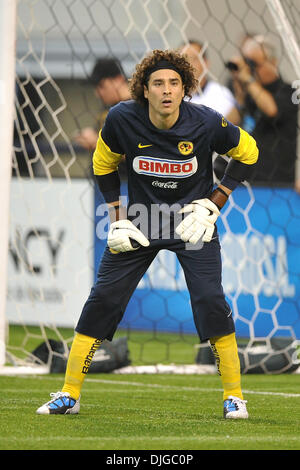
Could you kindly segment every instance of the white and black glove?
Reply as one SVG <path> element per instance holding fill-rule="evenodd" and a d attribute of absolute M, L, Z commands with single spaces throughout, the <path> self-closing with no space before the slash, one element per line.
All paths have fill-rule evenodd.
<path fill-rule="evenodd" d="M 190 212 L 190 214 L 183 219 L 176 229 L 176 232 L 184 242 L 188 242 L 195 244 L 202 238 L 202 242 L 210 242 L 214 233 L 215 223 L 220 213 L 218 208 L 210 199 L 206 198 L 204 199 L 195 200 L 180 210 L 179 213 L 186 213 Z"/>
<path fill-rule="evenodd" d="M 130 220 L 125 219 L 114 222 L 110 225 L 110 229 L 108 234 L 107 243 L 109 247 L 113 250 L 117 252 L 124 252 L 136 250 L 141 246 L 147 247 L 150 244 L 148 239 L 144 235 Z"/>

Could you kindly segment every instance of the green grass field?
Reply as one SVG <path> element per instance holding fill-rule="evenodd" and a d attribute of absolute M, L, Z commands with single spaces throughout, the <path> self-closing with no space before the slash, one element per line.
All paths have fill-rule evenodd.
<path fill-rule="evenodd" d="M 59 416 L 42 416 L 35 413 L 36 408 L 49 399 L 49 392 L 60 390 L 63 380 L 63 375 L 51 375 L 31 377 L 0 377 L 1 394 L 0 399 L 1 419 L 0 450 L 183 450 L 216 450 L 220 449 L 233 450 L 300 450 L 300 375 L 244 375 L 243 380 L 244 398 L 248 400 L 249 420 L 226 421 L 222 417 L 222 391 L 219 377 L 214 375 L 139 375 L 89 374 L 82 389 L 81 410 L 79 415 Z"/>

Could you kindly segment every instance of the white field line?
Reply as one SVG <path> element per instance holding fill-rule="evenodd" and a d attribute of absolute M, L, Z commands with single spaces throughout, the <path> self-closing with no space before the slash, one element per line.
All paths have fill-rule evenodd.
<path fill-rule="evenodd" d="M 177 386 L 157 384 L 146 384 L 137 382 L 123 381 L 117 381 L 102 379 L 95 379 L 87 378 L 86 381 L 100 383 L 105 383 L 123 385 L 128 385 L 144 387 L 151 388 L 157 388 L 169 390 L 171 389 L 176 390 L 192 391 L 215 392 L 223 392 L 223 388 L 209 388 L 197 387 Z M 300 393 L 271 392 L 261 391 L 256 391 L 246 390 L 242 389 L 244 394 L 267 395 L 286 397 L 300 398 Z"/>
<path fill-rule="evenodd" d="M 116 385 L 121 385 L 153 389 L 156 388 L 163 390 L 175 390 L 179 391 L 181 390 L 185 391 L 198 392 L 223 392 L 222 388 L 193 387 L 189 386 L 168 385 L 158 384 L 153 383 L 149 384 L 131 381 L 89 378 L 85 378 L 85 382 Z M 283 392 L 269 391 L 249 390 L 243 389 L 243 393 L 246 395 L 249 394 L 258 395 L 273 396 L 277 396 L 287 398 L 300 398 L 300 393 L 289 393 Z M 53 380 L 57 381 L 57 378 L 53 377 L 45 376 L 37 376 L 36 378 L 39 380 L 47 379 L 45 380 Z M 29 378 L 31 377 L 24 376 L 24 378 Z"/>
<path fill-rule="evenodd" d="M 161 443 L 162 439 L 170 441 L 196 441 L 203 442 L 214 441 L 219 441 L 223 442 L 225 439 L 229 439 L 231 444 L 234 441 L 239 442 L 245 440 L 248 442 L 252 441 L 257 442 L 259 436 L 250 436 L 246 435 L 242 436 L 225 435 L 219 436 L 196 436 L 192 435 L 188 436 L 150 436 L 146 435 L 147 441 L 157 441 Z M 118 436 L 114 437 L 104 436 L 69 436 L 65 434 L 64 435 L 48 436 L 42 437 L 34 436 L 34 440 L 35 442 L 52 441 L 66 442 L 68 440 L 72 442 L 75 441 L 99 441 L 99 442 L 116 440 L 119 445 L 123 441 L 144 441 L 146 436 Z M 289 442 L 294 441 L 298 442 L 300 440 L 300 436 L 290 436 L 283 435 L 279 436 L 269 435 L 264 435 L 259 438 L 260 442 L 281 442 L 286 439 Z M 21 436 L 1 436 L 1 441 L 6 441 L 13 442 L 11 441 L 25 442 L 27 441 L 32 442 L 33 438 L 29 436 L 19 437 Z"/>

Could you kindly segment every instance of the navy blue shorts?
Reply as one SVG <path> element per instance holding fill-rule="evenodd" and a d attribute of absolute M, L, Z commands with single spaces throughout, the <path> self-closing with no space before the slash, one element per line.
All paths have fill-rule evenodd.
<path fill-rule="evenodd" d="M 175 253 L 183 269 L 190 296 L 195 327 L 202 342 L 212 337 L 227 335 L 235 331 L 231 310 L 225 298 L 221 282 L 221 262 L 220 247 L 218 238 L 214 238 L 211 242 L 205 243 L 201 249 L 188 250 L 182 240 L 153 240 L 147 248 L 142 247 L 135 251 L 116 254 L 112 254 L 107 246 L 103 255 L 99 269 L 97 279 L 84 306 L 76 328 L 77 332 L 94 338 L 111 340 L 125 312 L 127 305 L 139 282 L 158 253 L 162 249 L 168 249 Z"/>

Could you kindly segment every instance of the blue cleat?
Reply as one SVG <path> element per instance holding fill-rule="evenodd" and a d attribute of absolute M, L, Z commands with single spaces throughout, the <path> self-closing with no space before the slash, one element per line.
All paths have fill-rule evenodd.
<path fill-rule="evenodd" d="M 229 396 L 224 402 L 224 418 L 229 419 L 246 419 L 248 418 L 248 414 L 246 406 L 247 401 L 241 399 L 237 397 L 231 396 Z"/>
<path fill-rule="evenodd" d="M 77 400 L 71 397 L 69 393 L 59 392 L 54 393 L 50 393 L 51 400 L 43 405 L 37 409 L 36 413 L 39 414 L 78 414 L 80 409 L 80 398 Z"/>

